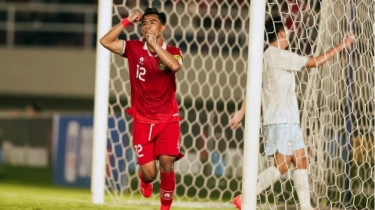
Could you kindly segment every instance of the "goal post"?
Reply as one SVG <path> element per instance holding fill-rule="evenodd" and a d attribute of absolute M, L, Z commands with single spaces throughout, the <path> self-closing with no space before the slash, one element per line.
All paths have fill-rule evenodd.
<path fill-rule="evenodd" d="M 265 157 L 260 105 L 261 83 L 260 74 L 262 57 L 263 39 L 264 16 L 280 15 L 290 33 L 290 45 L 288 50 L 304 56 L 318 55 L 340 42 L 351 28 L 356 38 L 351 51 L 344 50 L 321 67 L 314 69 L 303 69 L 296 74 L 296 88 L 301 122 L 300 126 L 308 153 L 310 185 L 312 204 L 320 209 L 342 209 L 351 207 L 359 209 L 371 209 L 374 202 L 374 113 L 375 31 L 374 5 L 372 0 L 326 0 L 322 1 L 308 0 L 268 0 L 236 1 L 195 1 L 191 0 L 155 1 L 99 0 L 98 38 L 136 9 L 141 10 L 148 6 L 154 6 L 167 14 L 167 27 L 163 34 L 166 43 L 181 48 L 184 60 L 183 69 L 176 74 L 177 94 L 181 119 L 181 149 L 186 156 L 175 163 L 176 181 L 176 191 L 173 206 L 205 207 L 233 207 L 232 199 L 242 192 L 245 199 L 244 207 L 249 208 L 258 201 L 258 208 L 264 209 L 281 208 L 298 208 L 299 203 L 291 177 L 292 169 L 273 186 L 256 197 L 255 183 L 258 173 L 268 167 L 269 159 Z M 154 194 L 148 199 L 139 196 L 136 156 L 132 147 L 131 132 L 133 120 L 124 112 L 130 105 L 130 86 L 127 69 L 127 60 L 118 55 L 112 54 L 98 44 L 96 74 L 96 84 L 92 181 L 92 202 L 104 203 L 104 191 L 109 202 L 124 203 L 159 204 L 158 179 L 154 182 Z M 236 130 L 229 128 L 228 122 L 239 107 L 246 92 L 248 103 L 244 125 Z M 140 26 L 130 24 L 119 37 L 125 39 L 142 39 Z"/>
<path fill-rule="evenodd" d="M 104 0 L 98 0 L 98 16 L 97 37 L 96 66 L 94 112 L 93 135 L 92 169 L 91 184 L 91 199 L 93 203 L 101 204 L 104 203 L 105 184 L 106 149 L 107 141 L 108 113 L 109 85 L 110 64 L 110 52 L 99 44 L 99 38 L 109 31 L 112 26 L 112 1 Z"/>
<path fill-rule="evenodd" d="M 263 42 L 265 15 L 265 0 L 251 1 L 250 10 L 249 35 L 249 43 L 253 43 L 248 48 L 247 78 L 246 93 L 247 102 L 246 107 L 245 124 L 243 158 L 242 192 L 242 209 L 256 209 L 257 199 L 257 194 L 253 187 L 257 185 L 258 175 L 259 138 L 259 136 L 261 117 L 261 95 L 262 83 L 263 57 L 263 49 L 264 45 Z"/>

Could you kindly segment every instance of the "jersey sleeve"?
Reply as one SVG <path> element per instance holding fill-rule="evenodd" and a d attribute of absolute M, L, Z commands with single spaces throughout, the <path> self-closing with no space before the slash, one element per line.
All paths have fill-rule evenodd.
<path fill-rule="evenodd" d="M 181 65 L 183 62 L 183 56 L 180 48 L 172 48 L 170 51 L 170 52 L 174 57 L 176 59 L 180 62 Z"/>
<path fill-rule="evenodd" d="M 302 69 L 306 64 L 308 60 L 308 57 L 304 56 L 285 50 L 284 54 L 282 57 L 281 67 L 285 69 L 298 71 Z"/>
<path fill-rule="evenodd" d="M 123 40 L 122 50 L 121 51 L 120 55 L 127 58 L 127 56 L 129 52 L 128 48 L 129 49 L 130 49 L 129 44 L 130 46 L 130 41 L 126 40 Z"/>
<path fill-rule="evenodd" d="M 291 70 L 298 71 L 302 69 L 306 64 L 308 60 L 308 57 L 299 55 L 293 52 L 291 52 L 287 50 L 282 50 L 280 51 L 276 51 L 270 55 L 269 59 L 273 62 L 276 67 L 280 69 Z"/>

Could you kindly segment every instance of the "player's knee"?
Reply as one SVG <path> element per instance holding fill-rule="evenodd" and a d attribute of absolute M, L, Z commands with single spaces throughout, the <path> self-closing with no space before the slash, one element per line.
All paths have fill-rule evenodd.
<path fill-rule="evenodd" d="M 145 182 L 151 182 L 156 179 L 157 173 L 156 171 L 146 171 L 142 173 L 143 179 Z"/>
<path fill-rule="evenodd" d="M 278 169 L 281 175 L 282 174 L 283 174 L 287 172 L 289 167 L 288 164 L 281 164 L 283 165 L 279 165 Z"/>
<path fill-rule="evenodd" d="M 296 168 L 299 169 L 306 169 L 307 167 L 307 160 L 305 156 L 302 157 L 297 159 Z"/>
<path fill-rule="evenodd" d="M 160 167 L 160 171 L 163 172 L 170 172 L 174 170 L 173 168 L 174 166 L 175 157 L 171 156 L 160 156 L 159 159 Z"/>
<path fill-rule="evenodd" d="M 291 160 L 289 159 L 285 159 L 287 160 L 278 163 L 277 165 L 278 171 L 279 169 L 280 174 L 282 174 L 286 173 L 289 169 L 291 165 Z"/>
<path fill-rule="evenodd" d="M 173 167 L 173 163 L 163 163 L 165 164 L 160 164 L 160 171 L 163 172 L 170 172 L 174 170 Z"/>
<path fill-rule="evenodd" d="M 140 170 L 142 174 L 143 181 L 147 182 L 151 182 L 156 179 L 156 177 L 158 173 L 158 170 L 155 161 L 151 161 L 151 162 L 144 164 L 140 166 Z"/>

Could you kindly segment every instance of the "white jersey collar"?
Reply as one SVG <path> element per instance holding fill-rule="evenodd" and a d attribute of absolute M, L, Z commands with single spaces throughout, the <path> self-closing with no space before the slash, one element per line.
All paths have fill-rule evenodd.
<path fill-rule="evenodd" d="M 148 49 L 147 42 L 144 42 L 143 49 L 146 50 L 147 50 L 148 54 L 151 56 L 157 57 L 158 55 L 157 54 L 153 55 Z M 163 42 L 162 47 L 161 45 L 162 49 L 166 50 L 167 46 L 165 42 Z"/>

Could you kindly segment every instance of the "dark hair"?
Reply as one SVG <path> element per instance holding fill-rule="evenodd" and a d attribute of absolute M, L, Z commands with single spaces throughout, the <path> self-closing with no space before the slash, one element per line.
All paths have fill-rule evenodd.
<path fill-rule="evenodd" d="M 42 112 L 44 109 L 44 108 L 43 104 L 39 101 L 33 101 L 29 103 L 29 105 L 34 111 L 38 112 Z"/>
<path fill-rule="evenodd" d="M 159 20 L 160 20 L 161 24 L 164 25 L 166 24 L 166 14 L 162 12 L 160 12 L 155 8 L 146 8 L 142 17 L 142 21 L 145 16 L 153 14 L 157 15 Z"/>
<path fill-rule="evenodd" d="M 281 30 L 285 30 L 284 28 L 284 24 L 281 17 L 279 16 L 271 17 L 273 16 L 269 17 L 265 23 L 265 39 L 270 43 L 276 40 L 277 40 L 277 35 Z"/>

